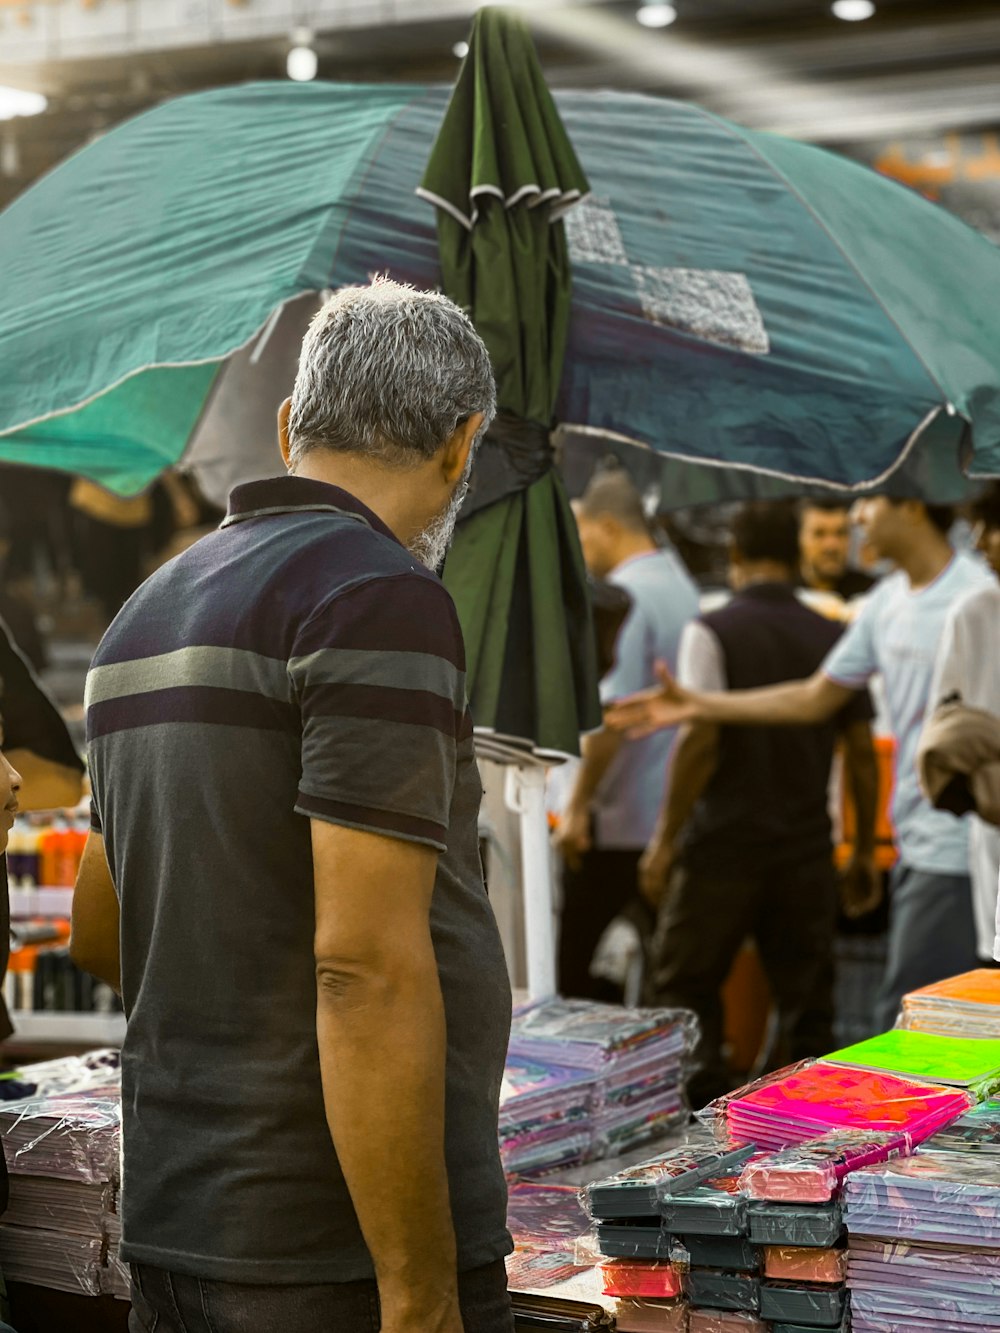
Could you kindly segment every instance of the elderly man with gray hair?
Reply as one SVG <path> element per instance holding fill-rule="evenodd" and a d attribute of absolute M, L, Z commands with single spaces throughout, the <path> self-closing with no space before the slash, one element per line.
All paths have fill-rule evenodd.
<path fill-rule="evenodd" d="M 463 639 L 451 599 L 434 572 L 447 548 L 477 444 L 496 410 L 489 355 L 465 314 L 444 298 L 386 282 L 340 292 L 318 315 L 305 341 L 294 391 L 279 413 L 280 442 L 289 475 L 236 488 L 223 526 L 155 574 L 127 604 L 100 644 L 88 682 L 88 726 L 95 817 L 74 904 L 73 957 L 121 989 L 129 1022 L 123 1058 L 124 1151 L 123 1256 L 133 1266 L 133 1333 L 363 1333 L 511 1333 L 503 1258 L 510 1251 L 496 1117 L 510 1018 L 510 993 L 500 940 L 483 885 L 476 832 L 481 790 L 466 699 Z"/>

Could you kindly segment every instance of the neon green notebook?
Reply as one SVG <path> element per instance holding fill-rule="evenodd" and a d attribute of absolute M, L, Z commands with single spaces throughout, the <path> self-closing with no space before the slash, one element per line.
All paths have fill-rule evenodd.
<path fill-rule="evenodd" d="M 881 1072 L 890 1072 L 920 1080 L 979 1091 L 1000 1084 L 1000 1039 L 960 1038 L 900 1029 L 895 1029 L 826 1056 L 824 1062 Z"/>

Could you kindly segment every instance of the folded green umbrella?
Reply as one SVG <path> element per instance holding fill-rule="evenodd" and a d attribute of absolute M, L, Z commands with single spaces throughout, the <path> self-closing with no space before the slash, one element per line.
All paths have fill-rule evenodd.
<path fill-rule="evenodd" d="M 579 734 L 600 725 L 595 643 L 576 527 L 548 440 L 563 368 L 571 302 L 571 270 L 561 216 L 590 190 L 548 90 L 527 27 L 518 16 L 487 8 L 475 17 L 467 55 L 418 192 L 436 206 L 444 292 L 468 311 L 490 351 L 497 380 L 500 415 L 497 430 L 485 440 L 467 516 L 461 523 L 443 575 L 456 601 L 466 638 L 472 709 L 478 727 L 532 741 L 537 750 L 577 754 Z"/>

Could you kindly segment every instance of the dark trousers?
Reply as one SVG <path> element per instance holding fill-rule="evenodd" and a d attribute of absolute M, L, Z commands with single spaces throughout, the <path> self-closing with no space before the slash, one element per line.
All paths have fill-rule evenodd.
<path fill-rule="evenodd" d="M 778 1065 L 829 1053 L 833 1047 L 833 947 L 838 909 L 837 877 L 830 858 L 803 863 L 766 867 L 750 864 L 738 873 L 701 873 L 681 867 L 675 873 L 661 908 L 652 948 L 651 999 L 655 1004 L 693 1009 L 701 1024 L 701 1041 L 695 1056 L 699 1068 L 688 1088 L 696 1109 L 731 1088 L 731 1078 L 723 1054 L 723 1014 L 721 990 L 744 939 L 754 938 L 778 1013 L 779 1036 L 775 1059 Z"/>
<path fill-rule="evenodd" d="M 910 991 L 982 966 L 978 961 L 971 881 L 968 876 L 921 871 L 900 863 L 892 871 L 888 954 L 885 977 L 878 997 L 876 1015 L 881 1029 L 890 1029 L 896 1021 L 903 995 Z"/>
<path fill-rule="evenodd" d="M 590 966 L 596 947 L 609 924 L 626 909 L 635 907 L 638 900 L 638 865 L 642 853 L 638 850 L 609 850 L 593 848 L 582 857 L 579 869 L 563 868 L 563 901 L 558 954 L 558 992 L 565 997 L 583 998 L 614 1003 L 622 1001 L 622 990 L 608 980 L 590 976 Z"/>
<path fill-rule="evenodd" d="M 276 1286 L 223 1283 L 174 1274 L 146 1266 L 132 1266 L 132 1312 L 129 1325 L 130 1333 L 323 1333 L 378 1333 L 381 1323 L 377 1289 L 374 1280 L 334 1284 Z M 513 1333 L 514 1327 L 503 1261 L 459 1275 L 459 1293 L 465 1333 Z"/>

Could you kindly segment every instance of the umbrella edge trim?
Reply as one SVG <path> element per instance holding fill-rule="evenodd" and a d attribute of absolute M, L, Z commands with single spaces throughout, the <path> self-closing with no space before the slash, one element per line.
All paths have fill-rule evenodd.
<path fill-rule="evenodd" d="M 810 486 L 819 484 L 849 494 L 869 489 L 887 482 L 907 460 L 920 439 L 936 418 L 951 406 L 947 404 L 933 407 L 914 428 L 896 459 L 889 468 L 872 478 L 852 483 L 831 481 L 749 463 L 735 462 L 731 460 L 692 457 L 675 451 L 657 448 L 640 439 L 618 432 L 588 425 L 560 422 L 560 427 L 589 436 L 596 436 L 639 447 L 667 459 L 684 464 L 722 469 L 729 468 Z"/>
<path fill-rule="evenodd" d="M 0 440 L 45 423 L 80 411 L 119 388 L 133 378 L 150 370 L 193 368 L 227 360 L 235 354 L 251 345 L 266 332 L 276 316 L 288 305 L 312 293 L 321 294 L 320 289 L 310 288 L 303 289 L 279 302 L 245 340 L 216 355 L 176 361 L 158 361 L 145 364 L 128 372 L 104 388 L 85 397 L 72 405 L 54 410 L 20 422 L 0 430 Z"/>

